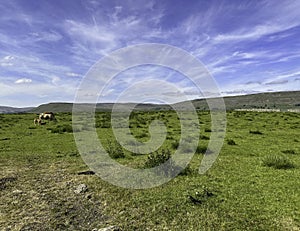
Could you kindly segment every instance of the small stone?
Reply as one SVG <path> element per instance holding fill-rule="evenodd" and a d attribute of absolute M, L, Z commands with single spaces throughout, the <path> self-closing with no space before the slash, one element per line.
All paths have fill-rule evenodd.
<path fill-rule="evenodd" d="M 87 191 L 87 185 L 83 184 L 81 184 L 77 186 L 76 190 L 74 190 L 74 193 L 78 194 L 83 193 Z"/>
<path fill-rule="evenodd" d="M 110 226 L 108 227 L 102 228 L 97 231 L 120 231 L 121 229 L 117 226 Z"/>
<path fill-rule="evenodd" d="M 16 189 L 18 190 L 15 190 L 11 193 L 16 194 L 22 194 L 23 192 L 23 191 Z"/>

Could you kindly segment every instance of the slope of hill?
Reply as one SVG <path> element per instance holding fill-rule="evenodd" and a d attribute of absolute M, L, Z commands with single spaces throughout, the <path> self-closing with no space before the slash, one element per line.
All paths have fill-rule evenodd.
<path fill-rule="evenodd" d="M 30 112 L 35 113 L 39 113 L 47 111 L 60 112 L 72 112 L 73 103 L 50 103 L 48 104 L 43 104 L 34 109 L 30 110 Z M 141 104 L 136 107 L 136 110 L 144 110 L 142 111 L 151 110 L 169 110 L 171 107 L 169 105 L 165 105 L 145 104 Z M 96 111 L 111 111 L 114 105 L 113 103 L 100 103 L 96 105 Z M 129 108 L 127 107 L 134 105 L 130 103 L 126 103 L 118 105 L 124 108 Z M 81 104 L 82 107 L 89 107 L 94 106 L 91 104 Z"/>
<path fill-rule="evenodd" d="M 247 95 L 236 96 L 224 97 L 224 100 L 227 110 L 231 110 L 243 108 L 248 108 L 246 109 L 255 108 L 260 108 L 279 109 L 283 110 L 290 109 L 296 109 L 296 108 L 300 109 L 300 91 L 291 91 L 289 92 L 281 92 L 263 93 Z M 193 103 L 197 109 L 203 109 L 207 111 L 208 107 L 205 99 L 200 99 L 198 100 L 194 100 Z"/>
<path fill-rule="evenodd" d="M 224 100 L 227 110 L 241 109 L 246 108 L 265 108 L 286 110 L 287 109 L 300 109 L 300 91 L 292 91 L 288 92 L 281 92 L 263 93 L 247 95 L 224 97 Z M 48 104 L 43 104 L 35 108 L 18 108 L 0 107 L 0 113 L 12 113 L 25 112 L 40 113 L 45 111 L 62 112 L 72 112 L 73 103 L 50 103 Z M 136 110 L 170 110 L 172 106 L 161 104 L 140 104 L 135 107 Z M 198 99 L 192 101 L 196 109 L 201 110 L 209 110 L 207 103 L 205 99 Z M 96 111 L 110 111 L 114 104 L 112 103 L 99 103 L 96 107 Z M 186 101 L 175 104 L 183 109 L 186 107 Z M 130 103 L 125 103 L 120 105 L 125 108 L 133 105 Z M 82 106 L 90 107 L 93 104 L 82 104 Z"/>
<path fill-rule="evenodd" d="M 34 107 L 32 107 L 18 108 L 5 106 L 0 106 L 0 114 L 4 114 L 17 113 L 22 113 L 30 111 L 34 109 Z"/>
<path fill-rule="evenodd" d="M 71 103 L 64 103 L 60 102 L 58 103 L 54 103 L 42 104 L 37 107 L 32 109 L 30 112 L 35 113 L 40 113 L 48 111 L 55 112 L 71 112 L 72 110 L 73 104 Z"/>

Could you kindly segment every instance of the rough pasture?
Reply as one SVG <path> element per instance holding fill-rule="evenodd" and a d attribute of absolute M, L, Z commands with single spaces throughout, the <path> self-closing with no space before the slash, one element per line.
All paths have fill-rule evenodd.
<path fill-rule="evenodd" d="M 300 114 L 276 112 L 228 112 L 227 117 L 228 121 L 227 134 L 222 150 L 215 164 L 205 175 L 198 175 L 197 171 L 211 133 L 209 112 L 199 112 L 201 139 L 196 153 L 186 173 L 159 187 L 146 190 L 132 190 L 115 187 L 104 181 L 91 172 L 82 160 L 76 148 L 72 132 L 81 131 L 89 131 L 90 125 L 69 129 L 71 125 L 71 113 L 57 113 L 57 123 L 48 123 L 43 126 L 34 126 L 32 122 L 33 114 L 22 114 L 0 115 L 0 227 L 5 230 L 92 230 L 115 225 L 122 230 L 272 230 L 300 230 L 300 193 L 299 189 L 300 161 L 300 140 L 299 136 L 300 122 Z M 152 119 L 160 119 L 165 122 L 168 129 L 167 139 L 158 153 L 175 151 L 180 135 L 180 128 L 176 114 L 171 112 L 132 113 L 129 125 L 132 133 L 139 141 L 147 141 L 149 137 L 148 127 Z M 144 168 L 149 156 L 142 155 L 122 149 L 115 141 L 110 126 L 110 113 L 96 113 L 96 129 L 99 137 L 112 157 L 121 164 L 138 168 Z M 292 163 L 288 168 L 277 168 L 282 160 Z M 155 161 L 161 161 L 154 154 Z M 121 151 L 124 155 L 116 155 Z"/>

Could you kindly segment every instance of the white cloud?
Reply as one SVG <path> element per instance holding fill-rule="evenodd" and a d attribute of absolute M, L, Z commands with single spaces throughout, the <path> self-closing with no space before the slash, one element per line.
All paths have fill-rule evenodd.
<path fill-rule="evenodd" d="M 82 75 L 72 72 L 67 72 L 66 75 L 70 77 L 82 77 Z"/>
<path fill-rule="evenodd" d="M 3 62 L 7 66 L 17 66 L 17 68 L 11 68 L 10 72 L 13 71 L 15 76 L 31 76 L 32 79 L 38 79 L 39 81 L 54 82 L 58 82 L 58 76 L 64 73 L 70 72 L 70 67 L 62 65 L 58 65 L 51 63 L 44 59 L 39 58 L 39 57 L 32 54 L 27 55 L 22 53 L 17 53 L 10 57 L 6 56 L 8 60 L 0 60 L 0 67 Z M 7 61 L 11 62 L 10 65 Z M 1 74 L 1 69 L 0 72 Z"/>
<path fill-rule="evenodd" d="M 214 38 L 215 43 L 234 42 L 253 40 L 259 39 L 267 35 L 266 40 L 270 41 L 274 41 L 278 39 L 286 38 L 295 35 L 291 32 L 287 32 L 287 30 L 294 28 L 300 25 L 300 18 L 299 11 L 300 3 L 299 1 L 287 0 L 276 4 L 271 0 L 266 0 L 266 1 L 253 3 L 258 9 L 249 16 L 249 20 L 241 21 L 239 28 L 235 29 L 230 32 L 220 33 L 216 36 Z"/>
<path fill-rule="evenodd" d="M 18 84 L 31 83 L 32 81 L 32 79 L 24 78 L 23 78 L 16 80 L 15 83 Z"/>
<path fill-rule="evenodd" d="M 67 30 L 70 35 L 75 37 L 80 38 L 85 42 L 98 42 L 106 44 L 109 43 L 113 43 L 116 38 L 115 34 L 112 31 L 105 27 L 97 25 L 98 24 L 93 25 L 85 24 L 77 21 L 71 20 L 66 20 L 65 24 Z"/>
<path fill-rule="evenodd" d="M 218 35 L 213 39 L 217 42 L 238 41 L 249 40 L 253 40 L 258 39 L 264 36 L 287 30 L 295 26 L 296 25 L 287 25 L 285 26 L 273 24 L 266 24 L 264 25 L 260 25 L 253 27 L 255 28 L 248 29 L 250 28 L 245 28 L 231 33 L 225 34 L 220 34 Z"/>
<path fill-rule="evenodd" d="M 300 71 L 298 71 L 288 74 L 279 75 L 277 78 L 287 78 L 291 77 L 300 76 Z"/>
<path fill-rule="evenodd" d="M 57 85 L 60 81 L 61 80 L 60 77 L 56 76 L 52 76 L 51 78 L 51 82 L 55 85 Z"/>
<path fill-rule="evenodd" d="M 249 94 L 253 94 L 263 92 L 261 91 L 254 90 L 248 89 L 249 90 L 240 89 L 236 89 L 232 88 L 235 90 L 231 90 L 223 91 L 221 93 L 223 97 L 226 96 L 244 95 Z"/>
<path fill-rule="evenodd" d="M 266 85 L 281 84 L 289 83 L 288 82 L 288 80 L 284 79 L 280 79 L 282 80 L 275 80 L 263 83 Z"/>
<path fill-rule="evenodd" d="M 235 88 L 244 89 L 250 93 L 253 87 L 262 90 L 267 89 L 273 82 L 272 89 L 283 89 L 279 86 L 288 86 L 297 87 L 295 80 L 299 78 L 296 72 L 286 74 L 288 70 L 293 70 L 299 57 L 296 33 L 300 32 L 294 28 L 300 25 L 300 16 L 299 12 L 300 2 L 289 0 L 275 4 L 270 0 L 235 4 L 231 3 L 215 3 L 195 4 L 198 8 L 175 9 L 179 12 L 171 12 L 168 4 L 172 3 L 157 1 L 137 2 L 132 0 L 109 4 L 94 0 L 84 1 L 76 18 L 73 11 L 65 13 L 58 11 L 54 18 L 45 12 L 33 12 L 29 16 L 22 5 L 7 1 L 0 4 L 0 9 L 4 12 L 0 17 L 3 27 L 0 31 L 0 39 L 1 45 L 4 49 L 0 51 L 0 76 L 15 76 L 7 80 L 0 79 L 4 83 L 10 83 L 18 92 L 27 91 L 29 87 L 40 95 L 58 97 L 51 93 L 54 88 L 62 92 L 69 87 L 74 90 L 76 85 L 90 67 L 104 55 L 123 46 L 146 42 L 167 43 L 184 49 L 201 59 L 225 87 L 229 86 L 228 91 L 235 92 Z M 174 83 L 173 75 L 159 71 L 147 69 L 123 74 L 124 78 L 110 84 L 115 90 L 109 93 L 115 95 L 128 85 L 139 76 L 138 80 L 149 79 L 169 80 Z M 183 93 L 193 96 L 195 92 L 187 88 L 191 85 L 183 81 L 177 84 Z M 16 29 L 19 25 L 23 26 L 21 30 Z M 47 3 L 55 11 L 54 5 Z M 274 71 L 270 74 L 264 74 L 268 71 Z M 32 83 L 25 86 L 20 83 Z M 9 13 L 16 11 L 15 15 Z"/>
<path fill-rule="evenodd" d="M 15 57 L 10 55 L 8 55 L 6 56 L 1 59 L 0 60 L 0 66 L 3 67 L 7 67 L 12 66 L 14 65 L 14 61 Z"/>
<path fill-rule="evenodd" d="M 291 72 L 287 74 L 278 74 L 280 75 L 273 74 L 273 76 L 272 77 L 267 79 L 264 83 L 265 84 L 281 84 L 286 83 L 293 78 L 296 77 L 300 76 L 300 71 L 296 70 L 296 71 Z"/>
<path fill-rule="evenodd" d="M 7 62 L 1 62 L 0 65 L 2 67 L 6 67 L 13 66 L 13 63 Z"/>
<path fill-rule="evenodd" d="M 37 42 L 41 41 L 50 42 L 56 42 L 62 39 L 63 38 L 62 35 L 57 32 L 53 31 L 48 32 L 46 31 L 40 31 L 42 32 L 38 32 L 30 33 L 28 39 L 27 37 L 27 42 Z"/>
<path fill-rule="evenodd" d="M 1 81 L 0 84 L 0 97 L 2 100 L 0 104 L 8 104 L 9 101 L 11 106 L 21 106 L 19 107 L 28 106 L 36 106 L 43 103 L 47 102 L 51 102 L 58 101 L 62 102 L 73 101 L 76 90 L 77 85 L 74 81 L 66 82 L 68 83 L 62 82 L 59 84 L 55 85 L 50 82 L 46 83 L 36 81 L 26 78 L 21 78 L 14 81 L 9 81 L 13 78 L 7 78 L 0 76 Z M 26 84 L 26 86 L 23 85 Z"/>
<path fill-rule="evenodd" d="M 5 56 L 3 59 L 3 60 L 7 60 L 7 61 L 16 59 L 12 56 L 8 55 L 9 56 Z"/>

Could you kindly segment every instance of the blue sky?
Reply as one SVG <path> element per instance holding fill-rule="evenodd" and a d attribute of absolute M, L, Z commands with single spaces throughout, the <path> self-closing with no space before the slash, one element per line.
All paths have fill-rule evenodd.
<path fill-rule="evenodd" d="M 163 1 L 134 1 L 60 0 L 25 0 L 0 1 L 0 105 L 21 106 L 36 106 L 43 103 L 58 101 L 72 102 L 80 82 L 92 65 L 105 55 L 125 46 L 143 43 L 164 43 L 182 48 L 197 57 L 207 68 L 215 79 L 223 96 L 251 93 L 274 91 L 300 90 L 300 1 L 200 1 L 167 0 Z M 163 78 L 172 72 L 155 67 L 130 70 L 126 73 L 127 78 L 138 76 L 145 79 L 150 75 L 156 78 Z M 122 88 L 112 83 L 113 88 L 106 96 L 106 101 L 113 101 Z M 180 85 L 181 91 L 193 98 L 199 97 L 188 84 Z"/>

